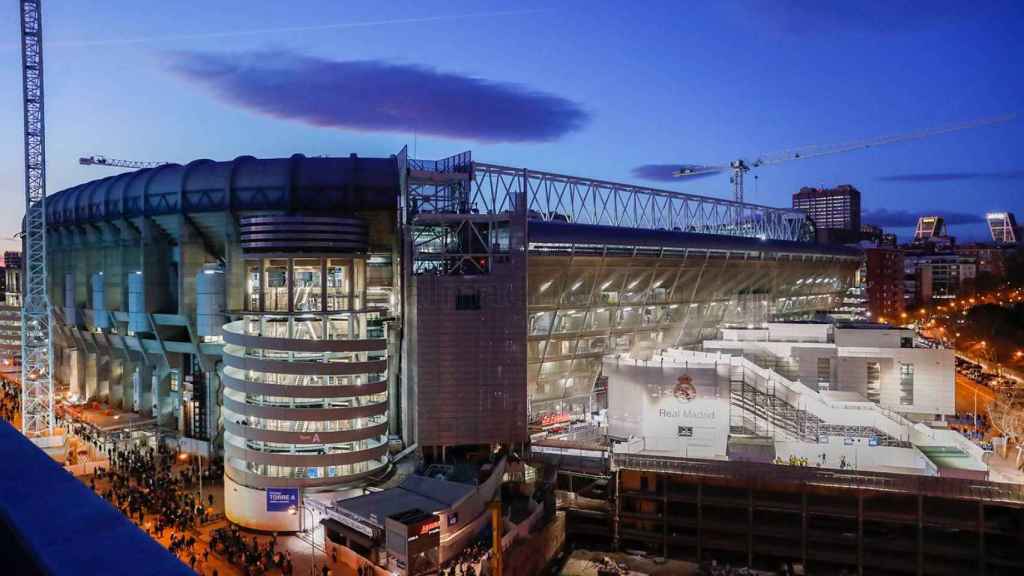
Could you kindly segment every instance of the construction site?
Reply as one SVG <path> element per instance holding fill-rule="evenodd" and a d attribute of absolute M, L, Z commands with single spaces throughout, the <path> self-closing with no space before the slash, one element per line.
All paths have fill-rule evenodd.
<path fill-rule="evenodd" d="M 436 160 L 411 157 L 407 146 L 385 155 L 198 158 L 181 164 L 83 156 L 79 164 L 120 171 L 46 193 L 41 2 L 21 0 L 26 183 L 20 294 L 0 309 L 0 346 L 10 381 L 20 387 L 20 433 L 6 442 L 40 482 L 64 492 L 63 507 L 90 506 L 110 523 L 109 506 L 82 486 L 117 464 L 115 453 L 174 454 L 168 469 L 198 466 L 198 502 L 219 510 L 217 539 L 294 535 L 316 569 L 318 554 L 361 574 L 439 574 L 466 565 L 496 575 L 557 571 L 571 548 L 635 556 L 646 562 L 721 563 L 784 574 L 1022 574 L 1024 485 L 992 476 L 986 451 L 945 426 L 957 414 L 954 352 L 922 340 L 913 330 L 881 323 L 838 322 L 831 317 L 855 283 L 865 256 L 858 246 L 819 242 L 820 231 L 805 211 L 745 202 L 744 175 L 759 167 L 920 139 L 1009 120 L 997 117 L 905 134 L 679 169 L 680 179 L 721 172 L 731 175 L 732 197 L 727 199 L 486 162 L 467 151 Z M 27 500 L 0 517 L 0 543 L 11 545 L 25 573 L 46 573 L 43 526 L 30 520 L 43 504 Z M 125 535 L 152 544 L 150 524 L 120 518 Z M 87 549 L 96 537 L 80 526 L 60 537 Z M 34 459 L 25 438 L 58 460 Z M 60 467 L 83 481 L 68 489 Z"/>

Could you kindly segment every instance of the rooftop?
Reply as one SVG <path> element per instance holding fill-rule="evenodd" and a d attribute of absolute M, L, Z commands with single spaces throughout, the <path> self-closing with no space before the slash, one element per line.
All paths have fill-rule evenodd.
<path fill-rule="evenodd" d="M 0 461 L 7 463 L 0 467 L 0 546 L 4 551 L 4 574 L 43 574 L 58 575 L 101 574 L 106 576 L 135 575 L 143 565 L 149 575 L 186 575 L 194 573 L 119 512 L 67 472 L 62 467 L 5 421 L 0 421 Z"/>

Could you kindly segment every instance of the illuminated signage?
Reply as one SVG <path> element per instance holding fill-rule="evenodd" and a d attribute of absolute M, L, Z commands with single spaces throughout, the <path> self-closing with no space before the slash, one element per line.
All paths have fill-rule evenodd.
<path fill-rule="evenodd" d="M 275 512 L 288 511 L 290 508 L 298 505 L 298 488 L 268 488 L 266 491 L 266 510 L 269 512 Z"/>
<path fill-rule="evenodd" d="M 434 518 L 426 521 L 415 526 L 410 527 L 410 531 L 411 535 L 409 539 L 412 540 L 420 536 L 439 533 L 440 529 L 440 522 L 439 518 L 435 517 Z"/>

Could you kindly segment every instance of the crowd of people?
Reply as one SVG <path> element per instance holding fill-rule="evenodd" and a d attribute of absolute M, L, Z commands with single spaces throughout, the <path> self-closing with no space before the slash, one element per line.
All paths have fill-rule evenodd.
<path fill-rule="evenodd" d="M 277 533 L 273 534 L 268 543 L 261 544 L 255 535 L 249 538 L 240 532 L 237 526 L 232 525 L 226 528 L 218 528 L 213 532 L 210 544 L 214 551 L 222 555 L 231 563 L 242 567 L 246 574 L 260 575 L 272 569 L 278 569 L 282 575 L 287 576 L 293 575 L 294 567 L 290 552 L 277 550 Z"/>
<path fill-rule="evenodd" d="M 123 447 L 107 445 L 111 470 L 100 469 L 96 475 L 89 480 L 95 490 L 97 480 L 108 480 L 108 487 L 98 492 L 130 518 L 137 519 L 144 526 L 146 513 L 155 516 L 154 525 L 145 527 L 159 538 L 169 529 L 173 542 L 182 533 L 206 521 L 213 498 L 211 493 L 206 503 L 201 502 L 195 491 L 198 476 L 192 467 L 174 472 L 172 465 L 177 455 L 164 445 L 160 445 L 156 448 L 135 446 Z M 189 545 L 185 547 L 190 551 L 193 546 Z"/>
<path fill-rule="evenodd" d="M 799 457 L 795 455 L 790 455 L 788 459 L 784 459 L 780 456 L 776 457 L 773 462 L 779 465 L 783 465 L 807 467 L 810 461 L 807 457 Z M 820 468 L 824 467 L 828 467 L 828 455 L 824 452 L 816 457 L 815 465 Z M 847 460 L 845 455 L 841 455 L 838 464 L 839 469 L 854 468 Z"/>
<path fill-rule="evenodd" d="M 489 561 L 490 546 L 490 538 L 479 537 L 474 543 L 468 545 L 455 557 L 451 559 L 441 571 L 441 576 L 476 576 L 484 572 L 483 566 Z"/>
<path fill-rule="evenodd" d="M 0 380 L 0 417 L 9 422 L 13 422 L 20 409 L 20 387 L 7 380 Z"/>

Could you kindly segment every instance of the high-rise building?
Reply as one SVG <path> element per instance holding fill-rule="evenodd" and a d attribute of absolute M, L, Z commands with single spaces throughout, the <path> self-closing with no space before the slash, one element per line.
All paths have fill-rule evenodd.
<path fill-rule="evenodd" d="M 999 212 L 997 213 L 987 213 L 986 218 L 990 231 L 993 242 L 1001 245 L 1016 244 L 1018 240 L 1018 230 L 1014 215 L 1008 212 Z"/>
<path fill-rule="evenodd" d="M 974 293 L 977 264 L 975 258 L 951 254 L 918 254 L 904 257 L 904 268 L 906 277 L 913 278 L 912 284 L 906 285 L 908 292 L 912 291 L 913 302 L 917 305 L 927 305 L 936 300 L 949 300 Z"/>
<path fill-rule="evenodd" d="M 857 233 L 861 232 L 861 202 L 860 193 L 853 185 L 843 184 L 830 189 L 822 188 L 804 187 L 792 197 L 792 207 L 804 211 L 811 219 L 818 230 L 842 230 Z"/>
<path fill-rule="evenodd" d="M 21 291 L 22 257 L 21 252 L 13 251 L 6 251 L 4 254 L 4 263 L 2 269 L 2 300 L 4 304 L 14 307 L 21 307 Z"/>
<path fill-rule="evenodd" d="M 867 287 L 868 307 L 874 319 L 898 318 L 905 311 L 904 298 L 904 261 L 903 254 L 895 248 L 870 248 L 865 251 L 867 278 L 866 283 Z"/>
<path fill-rule="evenodd" d="M 0 371 L 15 370 L 20 364 L 21 340 L 21 267 L 22 261 L 20 252 L 10 251 L 4 253 L 4 264 L 0 269 Z"/>
<path fill-rule="evenodd" d="M 935 242 L 948 236 L 943 216 L 921 216 L 918 221 L 913 239 L 914 243 Z"/>

